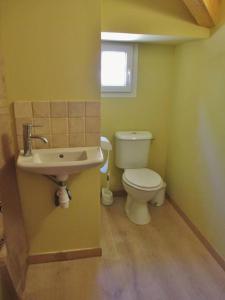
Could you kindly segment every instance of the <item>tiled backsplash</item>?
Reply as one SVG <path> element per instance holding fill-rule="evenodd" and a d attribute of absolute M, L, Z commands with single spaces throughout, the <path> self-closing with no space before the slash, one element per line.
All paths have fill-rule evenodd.
<path fill-rule="evenodd" d="M 35 102 L 14 102 L 14 110 L 16 129 L 17 140 L 19 149 L 23 149 L 23 131 L 22 127 L 24 123 L 31 123 L 34 125 L 41 125 L 41 127 L 33 127 L 33 134 L 40 135 L 48 138 L 49 142 L 47 145 L 38 140 L 33 140 L 33 148 L 53 148 L 68 147 L 91 146 L 99 145 L 100 139 L 100 102 L 96 102 L 58 101 L 39 101 Z"/>

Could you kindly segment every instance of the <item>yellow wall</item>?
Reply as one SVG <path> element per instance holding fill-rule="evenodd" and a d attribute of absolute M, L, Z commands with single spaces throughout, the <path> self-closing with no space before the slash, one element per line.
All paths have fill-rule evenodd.
<path fill-rule="evenodd" d="M 170 116 L 171 124 L 169 139 L 169 147 L 166 179 L 168 184 L 168 190 L 170 195 L 178 204 L 220 254 L 225 258 L 225 241 L 224 237 L 225 219 L 225 204 L 224 200 L 225 194 L 225 129 L 225 120 L 224 116 L 225 106 L 224 96 L 225 92 L 224 77 L 225 79 L 225 26 L 222 26 L 211 38 L 205 41 L 190 43 L 177 47 L 176 52 L 176 82 L 171 114 Z"/>
<path fill-rule="evenodd" d="M 224 226 L 224 153 L 225 143 L 223 114 L 224 74 L 225 61 L 224 54 L 224 45 L 225 27 L 221 28 L 209 41 L 190 43 L 176 49 L 176 62 L 177 78 L 171 115 L 170 143 L 167 168 L 167 179 L 170 194 L 220 253 L 225 255 L 225 245 L 221 230 Z M 2 0 L 0 4 L 1 20 L 1 42 L 5 63 L 7 91 L 9 101 L 30 100 L 86 100 L 99 99 L 100 16 L 100 0 L 75 1 L 45 0 L 36 1 L 32 0 Z M 57 251 L 99 246 L 99 176 L 96 168 L 71 178 L 69 184 L 74 197 L 69 210 L 55 209 L 51 202 L 55 186 L 40 176 L 26 174 L 22 172 L 18 173 L 25 221 L 32 254 L 48 251 Z M 160 46 L 141 45 L 139 55 L 139 69 L 138 96 L 133 99 L 103 99 L 102 107 L 103 118 L 102 122 L 103 134 L 111 138 L 116 130 L 150 130 L 156 138 L 152 146 L 150 166 L 164 176 L 166 155 L 168 114 L 173 74 L 173 48 Z M 131 0 L 116 1 L 104 0 L 102 8 L 103 17 L 102 31 L 132 32 L 136 33 L 180 35 L 190 37 L 208 37 L 209 30 L 196 26 L 180 0 L 167 1 Z M 115 190 L 120 188 L 120 173 L 113 166 L 112 185 Z"/>
<path fill-rule="evenodd" d="M 9 101 L 16 100 L 44 100 L 48 99 L 85 100 L 99 99 L 99 62 L 100 54 L 99 50 L 100 46 L 100 0 L 95 1 L 53 0 L 23 0 L 19 1 L 11 0 L 1 0 L 0 6 L 2 35 L 2 48 L 6 66 L 6 76 Z"/>
<path fill-rule="evenodd" d="M 30 243 L 30 254 L 68 250 L 99 247 L 100 227 L 100 205 L 99 196 L 100 192 L 99 188 L 100 184 L 99 168 L 92 168 L 81 173 L 71 176 L 68 182 L 68 186 L 72 193 L 73 198 L 68 209 L 56 208 L 54 204 L 54 196 L 56 188 L 55 184 L 45 177 L 20 171 L 17 173 L 18 177 L 25 224 L 27 231 L 28 239 Z"/>
<path fill-rule="evenodd" d="M 209 29 L 198 26 L 190 14 L 181 0 L 172 0 L 168 1 L 162 0 L 116 0 L 118 1 L 110 0 L 102 0 L 102 31 L 145 34 L 166 35 L 171 35 L 195 38 L 205 38 L 209 36 Z"/>
<path fill-rule="evenodd" d="M 156 139 L 153 143 L 150 156 L 150 166 L 164 177 L 167 146 L 167 127 L 169 102 L 171 99 L 171 81 L 173 77 L 173 70 L 174 48 L 169 46 L 161 46 L 145 44 L 139 44 L 139 54 L 137 97 L 133 98 L 116 98 L 110 99 L 108 98 L 102 99 L 102 134 L 108 136 L 112 142 L 115 131 L 123 130 L 147 130 L 151 131 Z M 121 189 L 120 177 L 121 173 L 114 165 L 114 157 L 111 166 L 112 170 L 111 179 L 111 185 L 113 190 L 117 190 Z"/>
<path fill-rule="evenodd" d="M 7 95 L 10 102 L 24 100 L 98 100 L 100 96 L 99 76 L 100 54 L 100 1 L 48 0 L 35 1 L 31 0 L 16 1 L 12 0 L 2 0 L 0 4 L 1 20 L 1 42 L 4 58 L 6 75 Z M 99 171 L 95 169 L 90 169 L 79 175 L 70 177 L 69 186 L 73 194 L 73 198 L 70 208 L 66 210 L 55 208 L 53 204 L 53 199 L 55 188 L 54 184 L 40 176 L 22 172 L 18 172 L 19 185 L 22 205 L 31 254 L 38 253 L 94 247 L 99 247 L 100 233 L 99 197 L 100 193 Z"/>

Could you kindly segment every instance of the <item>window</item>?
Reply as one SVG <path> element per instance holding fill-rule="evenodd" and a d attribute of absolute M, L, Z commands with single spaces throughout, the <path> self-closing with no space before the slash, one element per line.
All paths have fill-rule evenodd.
<path fill-rule="evenodd" d="M 102 42 L 101 59 L 101 91 L 103 97 L 136 97 L 136 77 L 137 65 L 137 46 L 133 44 L 120 43 L 114 42 Z"/>

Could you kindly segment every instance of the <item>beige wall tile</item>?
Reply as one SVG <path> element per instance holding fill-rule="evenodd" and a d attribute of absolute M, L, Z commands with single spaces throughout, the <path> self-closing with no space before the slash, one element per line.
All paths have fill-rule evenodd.
<path fill-rule="evenodd" d="M 55 148 L 64 148 L 69 146 L 69 142 L 68 135 L 62 134 L 58 134 L 60 135 L 53 135 L 52 138 L 52 147 Z"/>
<path fill-rule="evenodd" d="M 44 143 L 43 141 L 36 139 L 34 141 L 34 148 L 37 149 L 47 149 L 52 147 L 52 139 L 51 135 L 46 135 L 44 136 L 48 139 L 48 143 Z"/>
<path fill-rule="evenodd" d="M 98 117 L 86 117 L 86 126 L 85 124 L 86 129 L 86 133 L 99 133 L 100 131 L 100 118 Z"/>
<path fill-rule="evenodd" d="M 49 117 L 50 115 L 50 103 L 47 101 L 36 101 L 38 102 L 33 102 L 32 104 L 33 112 L 33 116 L 36 117 Z"/>
<path fill-rule="evenodd" d="M 0 115 L 8 115 L 9 117 L 9 110 L 8 106 L 1 106 L 0 109 Z"/>
<path fill-rule="evenodd" d="M 14 103 L 14 107 L 15 117 L 17 118 L 22 117 L 20 118 L 25 117 L 32 117 L 33 114 L 32 109 L 32 103 L 30 102 L 16 102 Z"/>
<path fill-rule="evenodd" d="M 18 150 L 22 150 L 23 148 L 23 136 L 17 135 L 17 148 Z"/>
<path fill-rule="evenodd" d="M 85 115 L 85 102 L 80 102 L 70 101 L 72 102 L 68 102 L 68 111 L 69 117 L 84 117 Z"/>
<path fill-rule="evenodd" d="M 1 135 L 6 134 L 10 134 L 11 136 L 11 126 L 10 119 L 9 115 L 1 115 L 0 118 L 0 133 Z"/>
<path fill-rule="evenodd" d="M 16 131 L 18 138 L 19 147 L 23 148 L 22 137 L 23 132 L 21 126 L 25 123 L 32 123 L 35 125 L 41 125 L 42 127 L 33 128 L 33 134 L 41 135 L 49 139 L 49 144 L 47 145 L 38 140 L 33 141 L 33 147 L 38 149 L 51 147 L 55 148 L 66 147 L 92 146 L 99 145 L 100 127 L 100 102 L 81 102 L 72 101 L 68 102 L 64 101 L 52 101 L 54 102 L 44 101 L 38 102 L 15 102 L 15 113 L 20 117 L 15 117 L 16 125 Z M 4 128 L 5 126 L 1 124 L 1 117 L 0 119 L 0 127 Z"/>
<path fill-rule="evenodd" d="M 22 135 L 23 133 L 23 124 L 29 123 L 33 124 L 33 120 L 32 117 L 27 117 L 29 118 L 17 118 L 15 119 L 16 127 L 16 132 L 18 135 Z"/>
<path fill-rule="evenodd" d="M 90 134 L 86 134 L 86 140 L 85 145 L 88 146 L 99 146 L 100 144 L 100 134 L 98 133 L 88 133 Z"/>
<path fill-rule="evenodd" d="M 80 133 L 85 132 L 85 118 L 83 117 L 77 117 L 75 118 L 69 118 L 69 133 Z"/>
<path fill-rule="evenodd" d="M 68 111 L 67 102 L 65 101 L 53 101 L 55 102 L 50 102 L 51 117 L 67 117 L 68 115 Z"/>
<path fill-rule="evenodd" d="M 40 126 L 39 125 L 42 127 L 35 127 L 33 128 L 33 132 L 38 135 L 50 135 L 51 133 L 50 122 L 50 118 L 34 118 L 33 121 L 34 125 Z"/>
<path fill-rule="evenodd" d="M 18 150 L 23 150 L 23 136 L 21 135 L 17 135 L 17 144 Z M 35 148 L 35 140 L 32 140 L 32 148 Z"/>
<path fill-rule="evenodd" d="M 68 134 L 68 118 L 51 118 L 51 126 L 52 134 Z"/>
<path fill-rule="evenodd" d="M 69 146 L 72 147 L 80 147 L 85 146 L 85 133 L 76 133 L 78 134 L 69 135 Z"/>
<path fill-rule="evenodd" d="M 101 111 L 100 112 L 101 106 L 100 102 L 86 102 L 86 116 L 91 117 L 100 117 Z"/>

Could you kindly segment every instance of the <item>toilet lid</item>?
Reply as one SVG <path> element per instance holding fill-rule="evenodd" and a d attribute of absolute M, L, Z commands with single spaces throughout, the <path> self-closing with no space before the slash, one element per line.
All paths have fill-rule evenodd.
<path fill-rule="evenodd" d="M 159 187 L 162 181 L 162 180 L 159 174 L 158 174 L 152 170 L 145 168 L 141 168 L 143 169 L 126 169 L 123 176 L 125 180 L 129 184 L 134 185 L 140 188 L 147 188 L 145 189 L 155 188 Z"/>

